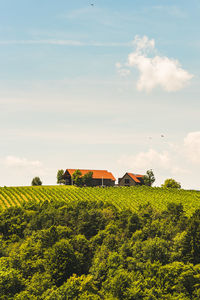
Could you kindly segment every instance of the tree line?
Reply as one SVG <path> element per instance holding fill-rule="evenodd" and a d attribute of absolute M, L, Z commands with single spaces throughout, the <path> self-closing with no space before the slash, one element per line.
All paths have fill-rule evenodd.
<path fill-rule="evenodd" d="M 88 186 L 92 186 L 92 182 L 93 172 L 89 172 L 84 175 L 83 176 L 80 170 L 76 170 L 72 176 L 72 180 L 73 184 L 74 185 L 78 187 Z M 155 181 L 155 177 L 153 172 L 151 168 L 150 170 L 147 170 L 146 174 L 142 177 L 143 183 L 144 185 L 148 186 L 152 186 Z M 161 187 L 166 188 L 175 188 L 179 189 L 181 188 L 181 184 L 174 179 L 170 178 L 165 180 Z M 65 170 L 61 169 L 57 171 L 57 184 L 65 184 L 64 173 L 64 171 Z M 41 179 L 37 176 L 32 179 L 31 185 L 34 186 L 38 186 L 42 185 L 42 183 Z"/>

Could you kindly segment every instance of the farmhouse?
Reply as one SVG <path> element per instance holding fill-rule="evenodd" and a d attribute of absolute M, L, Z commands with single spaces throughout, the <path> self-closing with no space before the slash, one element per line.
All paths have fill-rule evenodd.
<path fill-rule="evenodd" d="M 130 173 L 126 173 L 123 177 L 118 179 L 118 185 L 121 186 L 133 186 L 140 185 L 144 184 L 143 179 L 143 175 L 136 174 Z"/>
<path fill-rule="evenodd" d="M 91 170 L 79 169 L 83 176 L 84 175 L 90 172 L 94 173 L 93 174 L 92 179 L 92 186 L 114 186 L 115 184 L 116 179 L 115 178 L 112 174 L 113 173 L 106 171 L 108 170 Z M 66 169 L 65 173 L 64 174 L 63 179 L 65 179 L 65 184 L 68 185 L 73 185 L 72 174 L 78 169 Z"/>

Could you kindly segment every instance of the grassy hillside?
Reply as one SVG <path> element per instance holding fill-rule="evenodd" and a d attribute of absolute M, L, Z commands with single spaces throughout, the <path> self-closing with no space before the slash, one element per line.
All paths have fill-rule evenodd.
<path fill-rule="evenodd" d="M 160 210 L 164 210 L 169 202 L 182 203 L 185 211 L 188 216 L 192 214 L 197 208 L 200 208 L 200 192 L 196 191 L 178 190 L 157 188 L 139 187 L 122 187 L 100 188 L 80 188 L 69 186 L 41 186 L 37 187 L 6 187 L 0 188 L 0 207 L 5 208 L 11 206 L 20 206 L 25 202 L 33 200 L 35 201 L 54 200 L 63 200 L 67 202 L 82 200 L 88 200 L 86 201 L 97 200 L 108 201 L 115 205 L 119 209 L 130 209 L 134 211 L 137 211 L 140 205 L 143 205 L 148 202 L 151 203 L 154 208 Z"/>

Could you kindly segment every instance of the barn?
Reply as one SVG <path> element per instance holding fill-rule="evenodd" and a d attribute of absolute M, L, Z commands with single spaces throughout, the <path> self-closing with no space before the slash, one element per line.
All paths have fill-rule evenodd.
<path fill-rule="evenodd" d="M 125 175 L 121 178 L 118 179 L 118 186 L 131 186 L 142 185 L 144 184 L 143 177 L 145 175 L 141 175 L 132 173 L 125 173 Z"/>
<path fill-rule="evenodd" d="M 108 170 L 95 170 L 77 169 L 66 169 L 63 178 L 65 180 L 65 184 L 68 185 L 73 185 L 72 175 L 73 175 L 76 170 L 79 170 L 82 174 L 83 176 L 88 173 L 91 172 L 93 173 L 92 180 L 92 186 L 114 186 L 115 184 L 116 179 L 115 178 L 112 174 L 113 173 L 106 171 Z"/>

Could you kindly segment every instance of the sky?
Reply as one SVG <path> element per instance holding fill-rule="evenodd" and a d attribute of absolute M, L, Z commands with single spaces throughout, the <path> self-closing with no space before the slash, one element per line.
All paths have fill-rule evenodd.
<path fill-rule="evenodd" d="M 112 172 L 116 179 L 128 172 L 144 175 L 148 169 L 152 169 L 156 179 L 154 186 L 159 186 L 168 178 L 174 178 L 186 189 L 200 189 L 200 30 L 200 0 L 126 0 L 122 1 L 106 0 L 78 0 L 74 1 L 54 0 L 0 0 L 0 171 L 0 186 L 13 186 L 30 185 L 33 177 L 39 176 L 44 185 L 56 184 L 57 169 L 77 168 L 82 169 L 106 169 Z"/>

